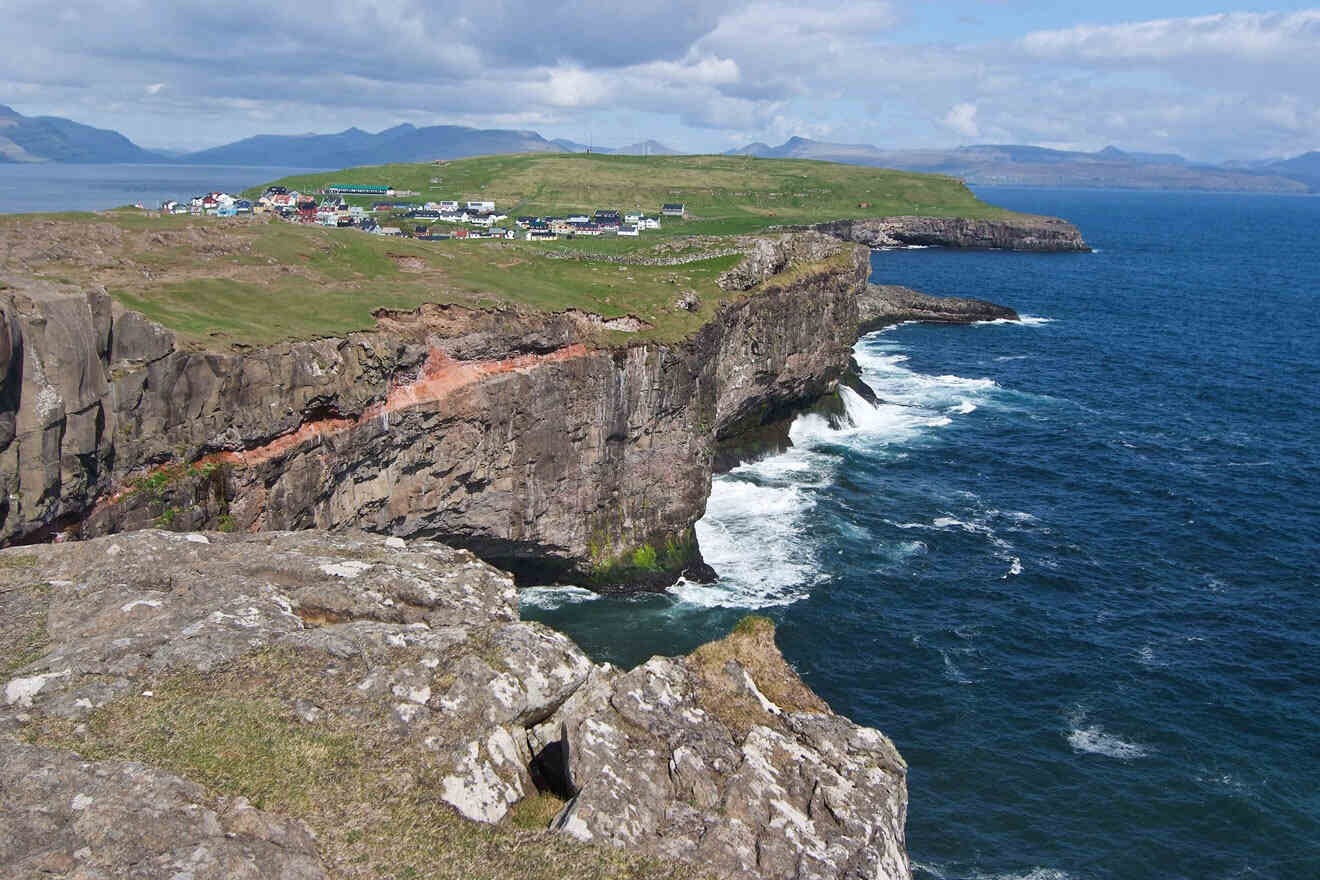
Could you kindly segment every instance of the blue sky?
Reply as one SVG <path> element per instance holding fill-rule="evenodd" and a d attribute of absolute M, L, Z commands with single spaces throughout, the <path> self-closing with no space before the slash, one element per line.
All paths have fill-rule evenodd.
<path fill-rule="evenodd" d="M 676 0 L 624 5 L 614 0 L 390 0 L 322 0 L 315 7 L 286 0 L 121 0 L 110 13 L 100 0 L 0 0 L 9 39 L 0 63 L 0 100 L 24 113 L 60 115 L 121 131 L 145 146 L 199 149 L 258 133 L 329 132 L 356 125 L 373 131 L 403 122 L 517 128 L 613 146 L 651 137 L 688 151 L 719 151 L 757 140 L 776 144 L 793 135 L 894 148 L 942 148 L 973 143 L 1026 143 L 1093 150 L 1112 143 L 1131 150 L 1174 152 L 1205 160 L 1291 155 L 1320 148 L 1320 9 L 1289 3 L 1214 5 L 1183 0 L 1095 4 L 981 0 L 940 3 L 915 0 Z"/>

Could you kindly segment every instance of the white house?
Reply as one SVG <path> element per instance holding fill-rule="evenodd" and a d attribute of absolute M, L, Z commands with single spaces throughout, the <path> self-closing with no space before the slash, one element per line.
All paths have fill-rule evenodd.
<path fill-rule="evenodd" d="M 495 201 L 468 201 L 465 208 L 469 211 L 485 212 L 487 213 L 495 211 Z"/>
<path fill-rule="evenodd" d="M 643 217 L 639 219 L 637 226 L 641 229 L 649 229 L 653 230 L 660 229 L 661 225 L 658 218 L 648 217 Z"/>
<path fill-rule="evenodd" d="M 635 237 L 639 237 L 639 230 L 637 226 L 632 224 L 625 224 L 618 227 L 617 235 L 622 236 Z"/>

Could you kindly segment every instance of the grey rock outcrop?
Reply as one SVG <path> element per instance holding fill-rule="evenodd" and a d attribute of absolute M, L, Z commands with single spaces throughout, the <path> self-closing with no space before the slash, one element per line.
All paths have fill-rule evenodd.
<path fill-rule="evenodd" d="M 121 761 L 87 762 L 70 752 L 0 741 L 0 879 L 25 880 L 32 877 L 129 878 L 136 880 L 175 880 L 181 876 L 201 880 L 258 880 L 275 877 L 291 880 L 319 880 L 328 876 L 320 864 L 311 833 L 300 823 L 257 810 L 240 797 L 230 800 L 209 798 L 201 786 L 155 768 Z"/>
<path fill-rule="evenodd" d="M 501 823 L 514 805 L 542 789 L 568 799 L 552 826 L 565 835 L 697 864 L 722 876 L 746 878 L 861 877 L 906 880 L 910 875 L 902 838 L 906 811 L 905 764 L 884 735 L 837 716 L 799 680 L 776 650 L 769 622 L 741 624 L 738 632 L 680 659 L 655 658 L 630 672 L 592 663 L 566 636 L 518 618 L 511 577 L 443 544 L 356 533 L 182 534 L 148 530 L 85 541 L 0 551 L 0 597 L 24 596 L 41 605 L 41 652 L 12 669 L 0 701 L 0 816 L 0 849 L 13 864 L 69 872 L 95 852 L 103 876 L 160 876 L 184 854 L 197 857 L 195 876 L 319 876 L 314 843 L 298 823 L 213 796 L 187 780 L 130 762 L 84 762 L 66 750 L 30 746 L 15 739 L 43 718 L 80 725 L 119 700 L 150 698 L 149 683 L 177 673 L 201 671 L 213 676 L 255 652 L 293 652 L 324 681 L 317 694 L 273 693 L 311 726 L 327 715 L 379 720 L 389 750 L 428 756 L 438 801 L 474 822 Z M 109 816 L 121 827 L 112 847 L 95 844 Z"/>
<path fill-rule="evenodd" d="M 835 877 L 901 878 L 910 876 L 903 835 L 906 810 L 905 763 L 885 736 L 836 716 L 798 680 L 774 647 L 772 626 L 748 620 L 747 627 L 682 659 L 655 658 L 627 673 L 606 672 L 580 700 L 570 701 L 546 725 L 560 725 L 568 785 L 575 794 L 554 822 L 556 827 L 582 840 L 653 849 L 672 858 L 692 858 L 724 877 L 826 878 Z"/>
<path fill-rule="evenodd" d="M 1055 252 L 1090 251 L 1075 225 L 1059 218 L 1027 215 L 1016 215 L 1005 219 L 975 219 L 952 217 L 906 216 L 834 221 L 813 226 L 814 230 L 874 248 L 899 247 L 912 245 Z"/>
<path fill-rule="evenodd" d="M 936 297 L 901 286 L 868 284 L 858 298 L 858 331 L 863 334 L 888 326 L 907 321 L 962 324 L 994 320 L 1020 320 L 1017 312 L 1011 308 L 983 300 L 951 297 Z"/>

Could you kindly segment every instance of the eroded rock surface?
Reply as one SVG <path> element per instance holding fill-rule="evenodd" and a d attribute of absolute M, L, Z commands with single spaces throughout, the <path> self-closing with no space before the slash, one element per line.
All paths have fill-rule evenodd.
<path fill-rule="evenodd" d="M 906 766 L 888 738 L 836 715 L 802 684 L 775 649 L 772 628 L 766 620 L 680 659 L 655 658 L 627 673 L 607 672 L 578 700 L 571 701 L 535 733 L 547 739 L 558 724 L 573 798 L 555 820 L 556 827 L 583 840 L 650 848 L 673 858 L 693 858 L 719 875 L 785 878 L 871 877 L 898 878 L 910 876 L 904 841 Z"/>
<path fill-rule="evenodd" d="M 259 880 L 277 877 L 289 880 L 319 880 L 328 876 L 320 864 L 311 833 L 300 823 L 257 810 L 241 798 L 214 800 L 198 785 L 158 769 L 123 761 L 87 762 L 70 752 L 0 741 L 0 879 L 25 880 L 35 877 L 118 878 L 137 880 Z"/>
<path fill-rule="evenodd" d="M 796 676 L 777 652 L 768 620 L 679 659 L 656 658 L 629 672 L 593 663 L 565 635 L 518 618 L 513 578 L 445 544 L 358 533 L 287 532 L 240 536 L 143 531 L 79 542 L 0 551 L 0 597 L 35 631 L 7 633 L 15 644 L 39 646 L 30 658 L 9 648 L 1 657 L 10 667 L 0 703 L 0 787 L 25 793 L 0 799 L 0 827 L 21 829 L 0 839 L 12 863 L 70 873 L 100 830 L 75 804 L 100 804 L 122 830 L 112 846 L 92 846 L 102 875 L 156 877 L 183 857 L 196 858 L 195 876 L 319 876 L 313 843 L 295 822 L 212 797 L 188 781 L 129 762 L 83 762 L 70 752 L 25 744 L 31 732 L 50 724 L 86 725 L 121 700 L 150 700 L 152 682 L 176 674 L 219 676 L 246 657 L 287 654 L 312 671 L 317 683 L 306 692 L 276 695 L 311 726 L 326 717 L 357 718 L 379 732 L 391 752 L 426 756 L 438 802 L 475 822 L 502 823 L 514 805 L 543 789 L 567 800 L 552 827 L 573 837 L 695 863 L 722 877 L 910 877 L 902 842 L 906 802 L 904 763 L 886 737 L 833 714 Z M 156 825 L 175 836 L 161 840 Z"/>

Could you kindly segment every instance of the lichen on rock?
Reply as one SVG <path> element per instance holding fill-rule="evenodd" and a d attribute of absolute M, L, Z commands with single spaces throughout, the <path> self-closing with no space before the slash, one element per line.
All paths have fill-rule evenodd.
<path fill-rule="evenodd" d="M 0 799 L 0 821 L 21 831 L 2 851 L 23 866 L 91 867 L 116 877 L 135 864 L 174 866 L 183 850 L 161 841 L 151 824 L 155 815 L 174 838 L 208 853 L 195 876 L 315 876 L 339 874 L 361 850 L 363 832 L 341 827 L 363 790 L 382 790 L 408 826 L 467 821 L 504 828 L 521 804 L 556 796 L 566 801 L 537 845 L 556 851 L 573 840 L 607 845 L 605 859 L 647 859 L 732 877 L 910 877 L 902 844 L 906 802 L 905 765 L 884 735 L 832 714 L 783 661 L 768 621 L 747 621 L 729 636 L 682 658 L 655 657 L 629 672 L 591 662 L 570 639 L 540 624 L 518 620 L 513 579 L 464 552 L 435 542 L 310 531 L 245 535 L 143 531 L 66 544 L 0 551 L 0 596 L 28 583 L 44 583 L 45 637 L 39 657 L 12 664 L 0 712 L 0 788 L 23 787 L 22 797 Z M 67 806 L 103 800 L 126 826 L 113 845 L 88 854 L 73 842 L 92 832 Z M 76 824 L 73 838 L 63 822 L 32 822 L 43 808 Z M 385 818 L 358 819 L 373 834 L 386 834 Z M 128 774 L 151 784 L 106 787 Z M 35 772 L 60 781 L 43 788 L 30 782 Z"/>

